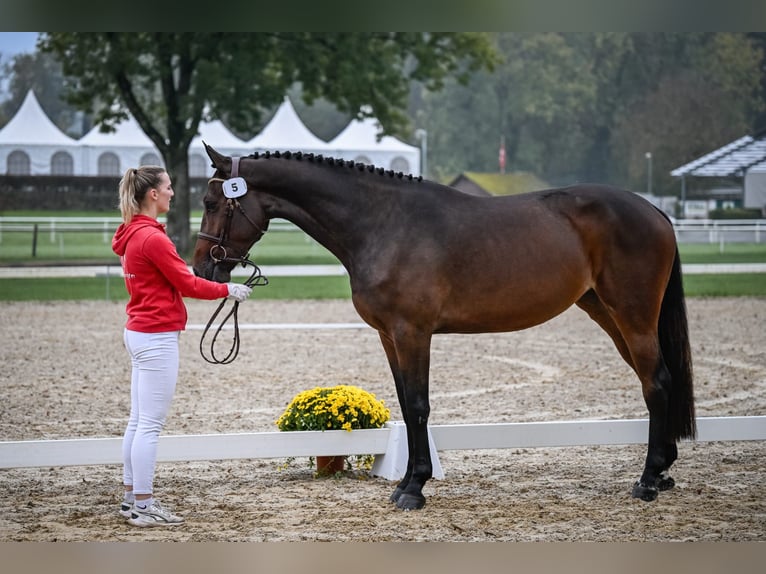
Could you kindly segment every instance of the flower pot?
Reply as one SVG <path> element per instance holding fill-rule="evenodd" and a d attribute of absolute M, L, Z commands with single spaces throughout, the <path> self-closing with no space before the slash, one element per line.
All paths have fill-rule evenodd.
<path fill-rule="evenodd" d="M 346 457 L 341 455 L 337 455 L 333 456 L 316 456 L 317 470 L 317 476 L 331 476 L 339 472 L 343 472 L 345 468 Z"/>

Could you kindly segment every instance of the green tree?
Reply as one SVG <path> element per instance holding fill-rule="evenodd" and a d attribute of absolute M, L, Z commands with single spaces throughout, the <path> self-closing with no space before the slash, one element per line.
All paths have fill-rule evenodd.
<path fill-rule="evenodd" d="M 638 88 L 641 97 L 628 102 L 615 117 L 612 132 L 612 177 L 634 190 L 642 190 L 647 186 L 648 168 L 646 153 L 652 153 L 652 189 L 655 194 L 673 195 L 679 191 L 678 182 L 668 173 L 674 168 L 750 132 L 764 107 L 761 91 L 763 49 L 745 34 L 733 33 L 706 33 L 700 34 L 644 35 L 636 37 L 636 44 L 644 43 L 633 67 L 652 68 Z"/>
<path fill-rule="evenodd" d="M 4 119 L 2 125 L 12 118 L 21 105 L 29 90 L 33 90 L 38 101 L 50 119 L 63 131 L 74 137 L 80 137 L 87 127 L 82 116 L 62 99 L 64 81 L 61 66 L 52 55 L 38 52 L 19 54 L 2 64 L 3 75 L 9 78 L 7 98 L 0 105 L 0 114 Z"/>
<path fill-rule="evenodd" d="M 424 106 L 417 119 L 429 130 L 429 143 L 433 152 L 432 170 L 443 179 L 465 169 L 481 171 L 497 171 L 499 146 L 502 137 L 505 141 L 508 170 L 533 171 L 547 178 L 555 174 L 570 172 L 578 166 L 584 149 L 580 124 L 581 117 L 593 109 L 596 99 L 596 83 L 593 70 L 585 54 L 574 47 L 565 35 L 554 33 L 513 33 L 494 33 L 491 38 L 501 60 L 493 72 L 478 71 L 466 87 L 453 83 L 441 93 L 430 93 L 425 87 L 421 96 Z"/>
<path fill-rule="evenodd" d="M 411 98 L 411 114 L 429 134 L 430 171 L 446 181 L 462 170 L 497 171 L 499 138 L 505 138 L 508 169 L 530 170 L 554 184 L 588 181 L 608 182 L 641 191 L 646 188 L 647 172 L 646 152 L 653 152 L 654 192 L 678 193 L 678 185 L 667 173 L 675 167 L 753 130 L 764 117 L 766 75 L 763 67 L 766 36 L 761 34 L 723 33 L 496 33 L 491 36 L 502 61 L 492 73 L 477 72 L 466 87 L 452 82 L 438 94 L 421 87 Z"/>
<path fill-rule="evenodd" d="M 404 111 L 411 79 L 419 81 L 432 90 L 438 90 L 449 76 L 465 80 L 471 72 L 493 63 L 493 51 L 483 34 L 474 33 L 100 33 L 43 33 L 37 47 L 58 57 L 68 81 L 68 100 L 77 107 L 94 112 L 94 122 L 108 130 L 130 112 L 162 155 L 177 191 L 174 208 L 168 216 L 168 232 L 181 253 L 188 253 L 191 246 L 188 165 L 188 147 L 203 119 L 219 118 L 241 134 L 259 123 L 261 115 L 280 102 L 289 87 L 299 82 L 308 105 L 322 97 L 336 106 L 339 111 L 357 117 L 376 116 L 389 133 L 400 134 L 408 132 L 408 119 Z"/>

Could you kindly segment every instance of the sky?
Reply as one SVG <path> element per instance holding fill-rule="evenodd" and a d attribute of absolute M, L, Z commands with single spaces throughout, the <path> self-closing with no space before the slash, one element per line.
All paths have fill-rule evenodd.
<path fill-rule="evenodd" d="M 33 52 L 35 48 L 38 32 L 0 32 L 0 54 L 3 54 L 4 59 L 8 59 L 14 55 L 25 52 Z"/>
<path fill-rule="evenodd" d="M 38 32 L 0 32 L 0 63 L 9 63 L 13 56 L 26 52 L 34 52 L 36 41 L 38 36 Z M 0 101 L 5 97 L 7 89 L 7 79 L 0 75 Z"/>

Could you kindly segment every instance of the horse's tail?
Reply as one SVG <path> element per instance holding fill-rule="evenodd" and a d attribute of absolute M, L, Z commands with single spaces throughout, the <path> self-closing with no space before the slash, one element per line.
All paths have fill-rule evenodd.
<path fill-rule="evenodd" d="M 686 307 L 682 281 L 681 263 L 677 247 L 672 270 L 661 305 L 658 329 L 659 340 L 663 357 L 672 378 L 668 395 L 667 438 L 676 441 L 683 438 L 696 438 L 696 424 L 693 391 L 693 382 L 692 361 L 688 330 Z"/>

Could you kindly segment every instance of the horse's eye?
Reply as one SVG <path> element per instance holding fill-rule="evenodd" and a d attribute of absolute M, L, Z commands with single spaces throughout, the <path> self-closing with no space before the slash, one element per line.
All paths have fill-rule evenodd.
<path fill-rule="evenodd" d="M 204 205 L 206 212 L 211 213 L 212 213 L 216 210 L 217 206 L 217 202 L 213 201 L 204 201 Z"/>

